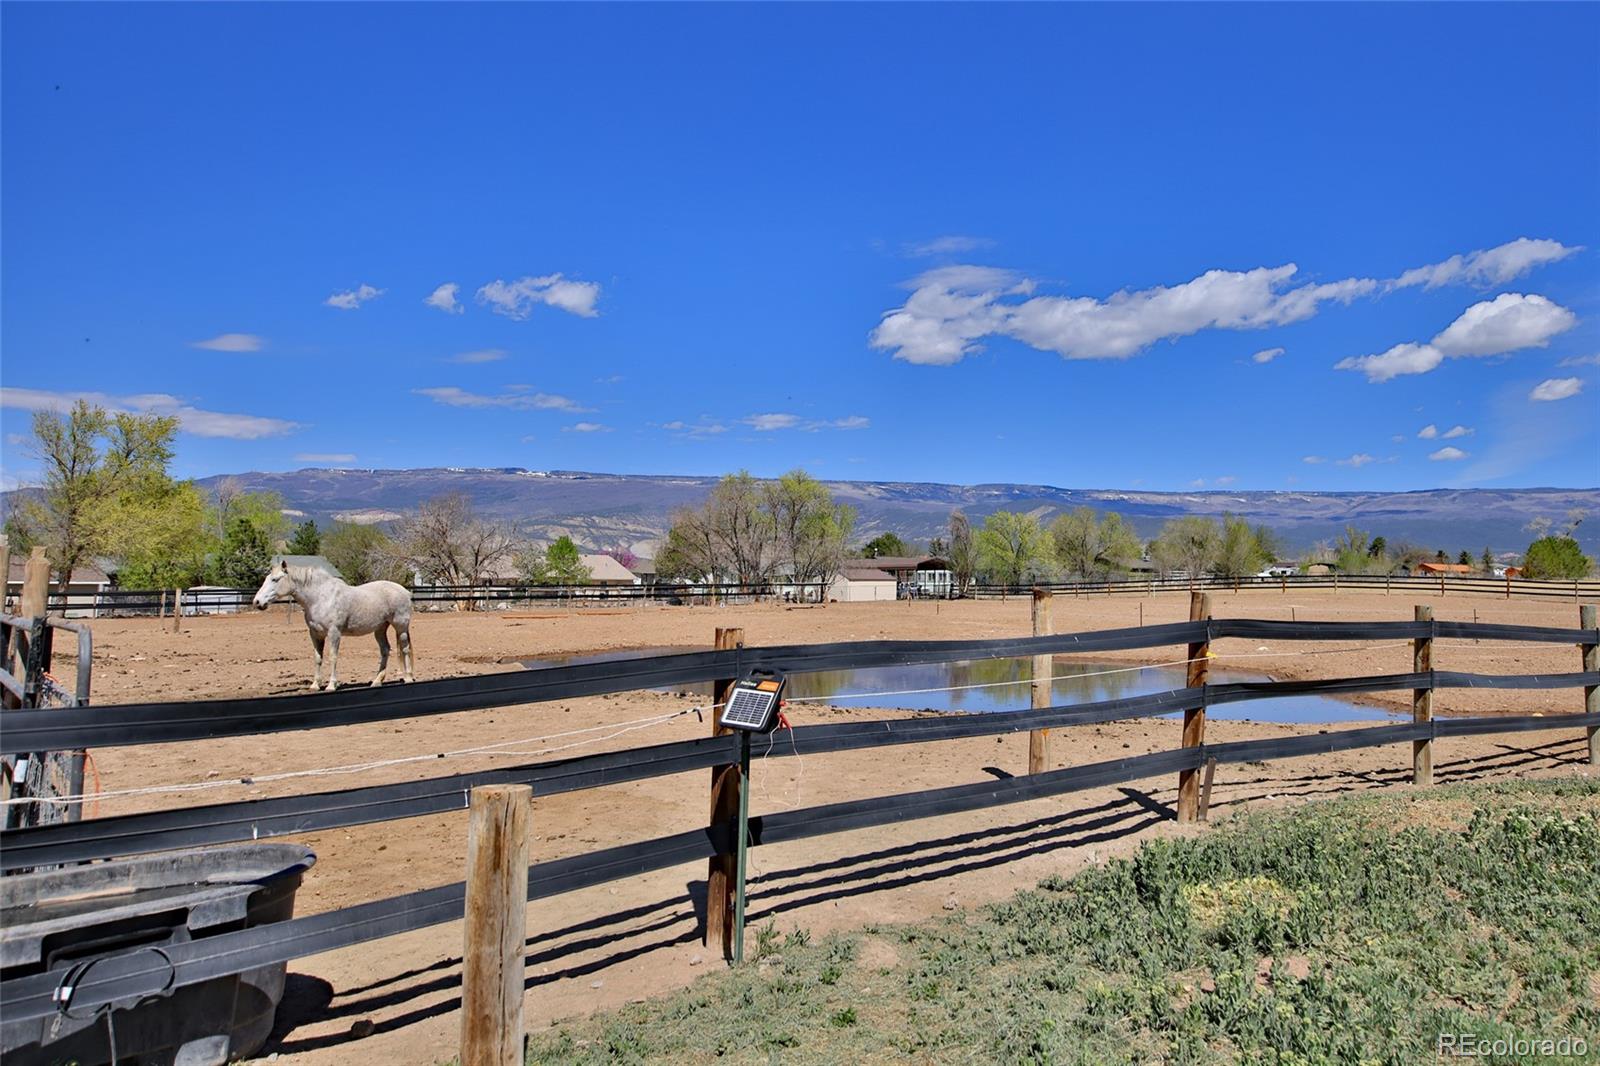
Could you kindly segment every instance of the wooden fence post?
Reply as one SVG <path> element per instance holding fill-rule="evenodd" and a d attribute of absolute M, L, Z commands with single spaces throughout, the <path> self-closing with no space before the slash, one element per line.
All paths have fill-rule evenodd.
<path fill-rule="evenodd" d="M 737 855 L 731 852 L 712 856 L 708 861 L 705 943 L 709 947 L 714 941 L 719 943 L 724 959 L 732 959 L 734 951 L 734 884 Z M 742 778 L 740 765 L 735 763 L 712 767 L 710 798 L 710 824 L 712 828 L 737 818 Z M 712 737 L 733 732 L 718 725 L 721 707 L 737 678 L 724 678 L 712 682 Z M 730 650 L 744 647 L 744 629 L 717 627 L 714 646 L 718 650 Z"/>
<path fill-rule="evenodd" d="M 1177 818 L 1180 823 L 1194 822 L 1198 812 L 1200 773 L 1197 768 L 1181 770 L 1178 788 Z M 1187 688 L 1203 687 L 1207 682 L 1209 670 L 1210 640 L 1188 644 Z M 1199 747 L 1204 743 L 1205 707 L 1185 709 L 1183 722 L 1182 743 L 1184 747 Z M 1207 593 L 1191 592 L 1190 621 L 1208 621 L 1212 615 L 1211 601 Z"/>
<path fill-rule="evenodd" d="M 1035 710 L 1051 707 L 1053 688 L 1053 655 L 1034 655 L 1032 663 L 1031 705 Z M 1032 630 L 1034 636 L 1052 635 L 1053 631 L 1052 610 L 1052 592 L 1035 587 L 1032 592 Z M 1028 774 L 1038 774 L 1047 770 L 1049 758 L 1049 729 L 1040 728 L 1029 731 Z"/>
<path fill-rule="evenodd" d="M 1431 786 L 1433 782 L 1433 755 L 1431 739 L 1413 741 L 1414 785 Z M 1413 640 L 1413 671 L 1419 673 L 1430 673 L 1433 668 L 1433 637 L 1424 637 Z M 1430 723 L 1433 716 L 1433 691 L 1431 687 L 1413 690 L 1413 723 Z M 1414 621 L 1432 623 L 1434 617 L 1432 606 L 1416 605 L 1414 609 Z"/>
<path fill-rule="evenodd" d="M 175 588 L 173 591 L 173 608 L 171 626 L 171 631 L 174 633 L 180 632 L 181 624 L 181 618 L 183 613 L 182 596 L 182 588 Z"/>
<path fill-rule="evenodd" d="M 1581 646 L 1583 672 L 1600 671 L 1600 644 L 1586 643 Z M 1600 766 L 1600 726 L 1587 726 L 1588 759 L 1591 766 Z M 1584 709 L 1586 714 L 1600 713 L 1600 686 L 1584 686 Z M 1580 627 L 1587 630 L 1597 629 L 1597 610 L 1595 605 L 1580 606 Z"/>
<path fill-rule="evenodd" d="M 46 613 L 49 587 L 49 563 L 43 546 L 34 546 L 26 562 L 17 615 L 28 619 L 44 617 Z"/>
<path fill-rule="evenodd" d="M 461 1066 L 521 1066 L 524 1058 L 522 1016 L 527 888 L 532 788 L 528 785 L 496 785 L 475 787 L 471 793 L 462 972 Z"/>
<path fill-rule="evenodd" d="M 6 534 L 0 533 L 0 613 L 4 613 L 5 606 L 9 599 L 9 567 L 10 559 L 9 540 Z"/>

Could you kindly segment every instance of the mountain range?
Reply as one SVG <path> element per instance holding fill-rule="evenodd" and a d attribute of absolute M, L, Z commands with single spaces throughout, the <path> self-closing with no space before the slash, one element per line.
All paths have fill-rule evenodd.
<path fill-rule="evenodd" d="M 914 545 L 943 534 L 950 511 L 959 508 L 976 522 L 996 510 L 1029 511 L 1044 521 L 1078 506 L 1122 513 L 1147 538 L 1175 516 L 1233 513 L 1273 528 L 1294 551 L 1337 537 L 1349 524 L 1394 543 L 1408 542 L 1449 552 L 1522 551 L 1531 539 L 1527 524 L 1542 516 L 1562 528 L 1575 510 L 1595 517 L 1579 526 L 1576 535 L 1589 554 L 1600 550 L 1600 489 L 1527 488 L 1507 489 L 1438 489 L 1398 492 L 1233 491 L 1155 492 L 1005 483 L 966 485 L 908 482 L 827 481 L 835 499 L 855 507 L 860 541 L 890 530 Z M 448 493 L 466 493 L 481 514 L 514 522 L 527 535 L 544 541 L 565 534 L 591 549 L 628 548 L 641 555 L 652 555 L 676 508 L 701 502 L 717 479 L 703 476 L 633 475 L 507 468 L 334 469 L 312 468 L 283 472 L 252 472 L 201 479 L 207 488 L 230 476 L 245 490 L 279 492 L 291 517 L 362 522 L 389 522 L 428 499 Z"/>

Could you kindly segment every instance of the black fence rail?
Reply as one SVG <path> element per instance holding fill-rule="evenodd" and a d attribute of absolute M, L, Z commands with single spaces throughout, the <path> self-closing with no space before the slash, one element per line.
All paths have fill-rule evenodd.
<path fill-rule="evenodd" d="M 1310 681 L 1199 685 L 1137 697 L 1016 712 L 838 723 L 793 729 L 793 743 L 774 745 L 772 757 L 824 753 L 1136 718 L 1290 694 L 1457 688 L 1536 689 L 1583 687 L 1589 695 L 1583 713 L 1417 721 L 1264 740 L 1205 744 L 1012 778 L 829 804 L 713 824 L 698 829 L 529 866 L 528 898 L 535 899 L 729 853 L 739 844 L 760 846 L 873 826 L 1010 804 L 1215 765 L 1269 760 L 1458 736 L 1539 730 L 1586 730 L 1592 759 L 1598 758 L 1600 669 L 1593 668 L 1600 632 L 1588 607 L 1581 628 L 1438 622 L 1291 622 L 1223 618 L 1093 633 L 981 641 L 842 643 L 700 652 L 307 696 L 122 705 L 89 709 L 4 711 L 4 748 L 90 747 L 204 739 L 397 719 L 740 676 L 757 667 L 795 673 L 832 668 L 1122 650 L 1238 638 L 1299 641 L 1408 639 L 1419 642 L 1454 639 L 1576 644 L 1585 649 L 1583 671 L 1540 675 L 1489 675 L 1437 670 Z M 0 862 L 7 869 L 305 832 L 463 809 L 473 786 L 491 783 L 532 783 L 540 796 L 730 764 L 738 737 L 707 738 L 383 786 L 103 818 L 0 833 Z M 465 885 L 458 883 L 295 920 L 186 943 L 114 954 L 81 975 L 72 1001 L 79 1010 L 128 1001 L 227 973 L 345 947 L 461 918 Z M 52 971 L 0 984 L 9 1019 L 48 1017 L 64 972 Z"/>
<path fill-rule="evenodd" d="M 1580 601 L 1600 598 L 1600 579 L 1561 581 L 1463 575 L 1297 574 L 1279 576 L 1217 577 L 1113 577 L 1105 580 L 1045 581 L 1011 585 L 988 583 L 971 584 L 963 594 L 946 588 L 931 592 L 909 585 L 900 590 L 901 598 L 988 599 L 1027 595 L 1034 587 L 1073 596 L 1146 595 L 1191 591 L 1273 591 L 1285 593 L 1302 590 L 1367 591 L 1426 596 L 1475 595 Z M 412 602 L 421 610 L 508 610 L 520 607 L 597 607 L 648 604 L 732 604 L 774 600 L 813 603 L 829 599 L 829 586 L 821 583 L 657 583 L 632 585 L 539 585 L 520 583 L 465 586 L 426 586 L 412 589 Z M 154 617 L 171 613 L 176 602 L 184 615 L 231 614 L 250 609 L 255 590 L 201 587 L 177 590 L 115 590 L 51 593 L 48 610 L 71 617 Z"/>
<path fill-rule="evenodd" d="M 1164 592 L 1203 591 L 1266 591 L 1287 593 L 1299 590 L 1372 591 L 1417 596 L 1477 594 L 1506 598 L 1529 597 L 1579 602 L 1600 598 L 1600 579 L 1564 580 L 1539 580 L 1466 575 L 1390 574 L 1327 574 L 1227 577 L 1208 575 L 1197 577 L 1116 577 L 1095 581 L 1047 581 L 1022 584 L 974 584 L 968 593 L 977 598 L 996 598 L 1026 595 L 1035 588 L 1071 595 L 1151 595 Z"/>

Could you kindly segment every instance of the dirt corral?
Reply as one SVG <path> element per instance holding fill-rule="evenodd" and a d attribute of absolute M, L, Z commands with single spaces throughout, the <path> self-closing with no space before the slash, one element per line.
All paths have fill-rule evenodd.
<path fill-rule="evenodd" d="M 915 918 L 1002 898 L 1041 879 L 1130 851 L 1153 834 L 1205 831 L 1174 825 L 1175 780 L 1161 779 L 1007 807 L 760 848 L 751 853 L 751 921 L 821 931 Z M 173 745 L 95 751 L 92 781 L 103 791 L 205 782 L 204 790 L 103 798 L 91 809 L 96 815 L 378 784 L 705 735 L 710 727 L 691 713 L 638 729 L 626 724 L 694 705 L 694 699 L 659 693 L 628 693 L 368 725 Z M 520 657 L 636 647 L 706 647 L 716 626 L 740 626 L 749 645 L 880 639 L 967 639 L 1027 634 L 1030 603 L 1009 601 L 535 611 L 518 614 L 421 614 L 414 625 L 418 679 L 518 668 Z M 528 1023 L 532 1027 L 679 986 L 721 962 L 697 937 L 706 869 L 699 863 L 537 902 L 529 908 Z M 450 924 L 295 962 L 278 1033 L 265 1051 L 308 1063 L 427 1063 L 455 1053 L 461 926 Z M 95 704 L 283 693 L 309 689 L 311 648 L 298 614 L 270 612 L 185 619 L 179 634 L 154 619 L 96 621 Z M 794 759 L 755 759 L 752 813 L 984 780 L 1025 769 L 1027 739 L 1017 735 Z M 318 833 L 303 838 L 319 857 L 299 896 L 298 914 L 308 914 L 460 880 L 465 864 L 465 815 L 459 813 Z M 537 862 L 693 828 L 706 821 L 709 772 L 535 799 L 533 854 Z M 1294 803 L 1349 790 L 1401 787 L 1409 780 L 1410 751 L 1398 746 L 1218 769 L 1212 817 L 1223 817 L 1246 804 Z M 1581 731 L 1552 722 L 1552 731 L 1444 740 L 1435 745 L 1439 781 L 1587 772 Z M 1220 665 L 1290 679 L 1409 671 L 1412 651 L 1404 642 L 1262 643 L 1228 639 L 1216 645 Z M 1217 616 L 1312 620 L 1410 620 L 1414 598 L 1377 594 L 1256 592 L 1212 597 Z M 1151 719 L 1055 732 L 1051 762 L 1063 766 L 1167 749 L 1180 743 L 1177 722 Z M 1509 674 L 1578 671 L 1579 652 L 1571 646 L 1439 641 L 1435 668 Z M 1055 599 L 1057 633 L 1186 619 L 1186 595 Z M 1575 626 L 1573 603 L 1446 595 L 1428 600 L 1439 619 Z M 1435 714 L 1560 714 L 1581 710 L 1580 691 L 1439 691 Z M 1222 741 L 1358 727 L 1213 721 L 1207 739 Z M 363 684 L 376 669 L 376 646 L 364 638 L 344 642 L 339 669 L 347 684 Z M 501 755 L 400 762 L 346 774 L 337 767 L 510 741 Z M 797 724 L 900 713 L 807 706 L 791 713 Z M 1183 647 L 1118 654 L 1125 663 L 1181 660 Z M 1369 704 L 1409 710 L 1408 692 L 1362 697 Z M 325 771 L 267 781 L 268 774 Z"/>

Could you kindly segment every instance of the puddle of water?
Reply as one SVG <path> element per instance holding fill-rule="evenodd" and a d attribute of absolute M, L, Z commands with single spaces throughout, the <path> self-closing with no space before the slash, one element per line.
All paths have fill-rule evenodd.
<path fill-rule="evenodd" d="M 1031 659 L 994 659 L 990 660 L 840 670 L 788 675 L 786 696 L 798 699 L 823 698 L 840 706 L 985 713 L 1024 710 L 1031 706 Z M 1055 661 L 1052 704 L 1071 705 L 1184 688 L 1186 677 L 1184 667 L 1119 667 L 1115 664 Z M 1300 724 L 1397 720 L 1398 715 L 1382 708 L 1351 703 L 1320 695 L 1279 697 L 1210 707 L 1207 718 Z M 659 647 L 608 651 L 585 655 L 559 655 L 521 661 L 530 669 L 698 650 L 684 647 Z M 1267 675 L 1213 669 L 1212 683 L 1268 681 Z M 709 695 L 709 684 L 681 688 L 696 695 Z M 1162 717 L 1182 718 L 1179 712 Z"/>

